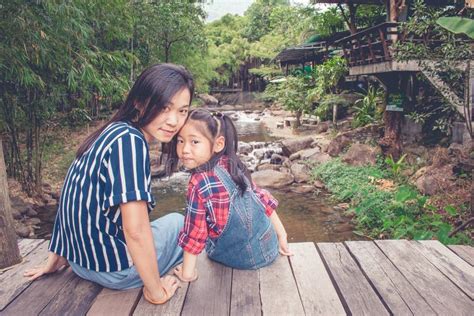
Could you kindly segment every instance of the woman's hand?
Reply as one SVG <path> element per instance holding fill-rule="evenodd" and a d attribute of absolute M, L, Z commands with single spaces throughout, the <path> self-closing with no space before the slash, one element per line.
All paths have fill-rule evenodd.
<path fill-rule="evenodd" d="M 286 234 L 282 235 L 284 234 L 278 236 L 279 249 L 279 253 L 282 255 L 287 256 L 293 256 L 293 253 L 290 251 L 289 246 L 287 239 L 287 235 Z"/>
<path fill-rule="evenodd" d="M 198 279 L 198 273 L 196 268 L 194 268 L 194 272 L 193 275 L 186 275 L 184 272 L 183 266 L 184 265 L 180 264 L 173 270 L 174 274 L 183 282 L 192 282 Z"/>
<path fill-rule="evenodd" d="M 160 277 L 162 287 L 160 291 L 152 292 L 146 287 L 144 287 L 143 292 L 144 298 L 149 302 L 153 304 L 163 304 L 167 302 L 175 293 L 178 287 L 180 287 L 180 283 L 178 279 L 173 276 L 167 275 L 161 278 Z"/>
<path fill-rule="evenodd" d="M 43 266 L 38 266 L 34 268 L 26 270 L 24 273 L 24 277 L 29 277 L 29 280 L 32 281 L 46 274 L 52 273 L 58 271 L 61 267 L 69 265 L 67 261 L 64 257 L 58 255 L 57 253 L 49 252 L 48 258 L 46 264 Z"/>

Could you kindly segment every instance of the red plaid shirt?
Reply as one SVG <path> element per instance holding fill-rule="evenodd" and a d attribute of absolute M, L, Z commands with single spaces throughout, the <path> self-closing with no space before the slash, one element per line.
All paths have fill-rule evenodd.
<path fill-rule="evenodd" d="M 199 254 L 204 248 L 207 237 L 216 238 L 221 234 L 226 224 L 228 219 L 230 199 L 229 194 L 224 185 L 219 179 L 214 169 L 204 172 L 199 172 L 192 175 L 188 185 L 186 211 L 184 228 L 181 231 L 178 238 L 178 244 L 186 251 L 193 254 Z M 254 186 L 254 191 L 257 195 L 264 206 L 266 214 L 269 218 L 278 205 L 278 201 L 267 191 Z M 227 165 L 227 159 L 223 157 L 219 160 L 218 164 L 228 170 Z"/>

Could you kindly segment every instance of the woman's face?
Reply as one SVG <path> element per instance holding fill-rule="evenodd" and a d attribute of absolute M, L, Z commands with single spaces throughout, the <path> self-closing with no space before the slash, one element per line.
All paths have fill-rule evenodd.
<path fill-rule="evenodd" d="M 171 140 L 182 127 L 187 117 L 190 105 L 190 91 L 187 89 L 183 89 L 176 93 L 170 100 L 169 104 L 167 104 L 164 110 L 148 124 L 142 127 L 141 129 L 144 134 L 145 138 L 148 143 L 154 139 L 164 143 L 170 142 Z"/>

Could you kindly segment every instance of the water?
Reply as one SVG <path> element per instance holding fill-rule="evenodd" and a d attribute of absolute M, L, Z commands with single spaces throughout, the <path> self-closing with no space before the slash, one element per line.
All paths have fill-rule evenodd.
<path fill-rule="evenodd" d="M 290 242 L 302 242 L 306 241 L 319 242 L 330 242 L 360 239 L 352 233 L 354 227 L 349 223 L 350 219 L 334 209 L 327 193 L 321 193 L 317 196 L 313 193 L 298 193 L 292 192 L 291 187 L 285 190 L 270 189 L 271 193 L 279 200 L 278 213 L 285 227 Z M 150 215 L 152 220 L 172 212 L 178 212 L 184 214 L 185 198 L 189 176 L 186 172 L 181 172 L 168 179 L 154 179 L 152 186 L 152 192 L 156 199 L 157 205 Z M 234 122 L 239 134 L 239 140 L 247 142 L 256 141 L 273 141 L 276 139 L 269 136 L 268 132 L 262 123 L 253 119 L 257 114 L 249 114 L 239 113 L 239 120 Z"/>

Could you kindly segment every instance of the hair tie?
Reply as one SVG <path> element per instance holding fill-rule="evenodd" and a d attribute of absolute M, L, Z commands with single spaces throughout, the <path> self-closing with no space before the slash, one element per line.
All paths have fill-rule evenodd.
<path fill-rule="evenodd" d="M 212 113 L 211 111 L 211 116 L 212 116 L 216 118 L 221 118 L 225 115 L 223 113 L 215 111 L 213 111 Z"/>

